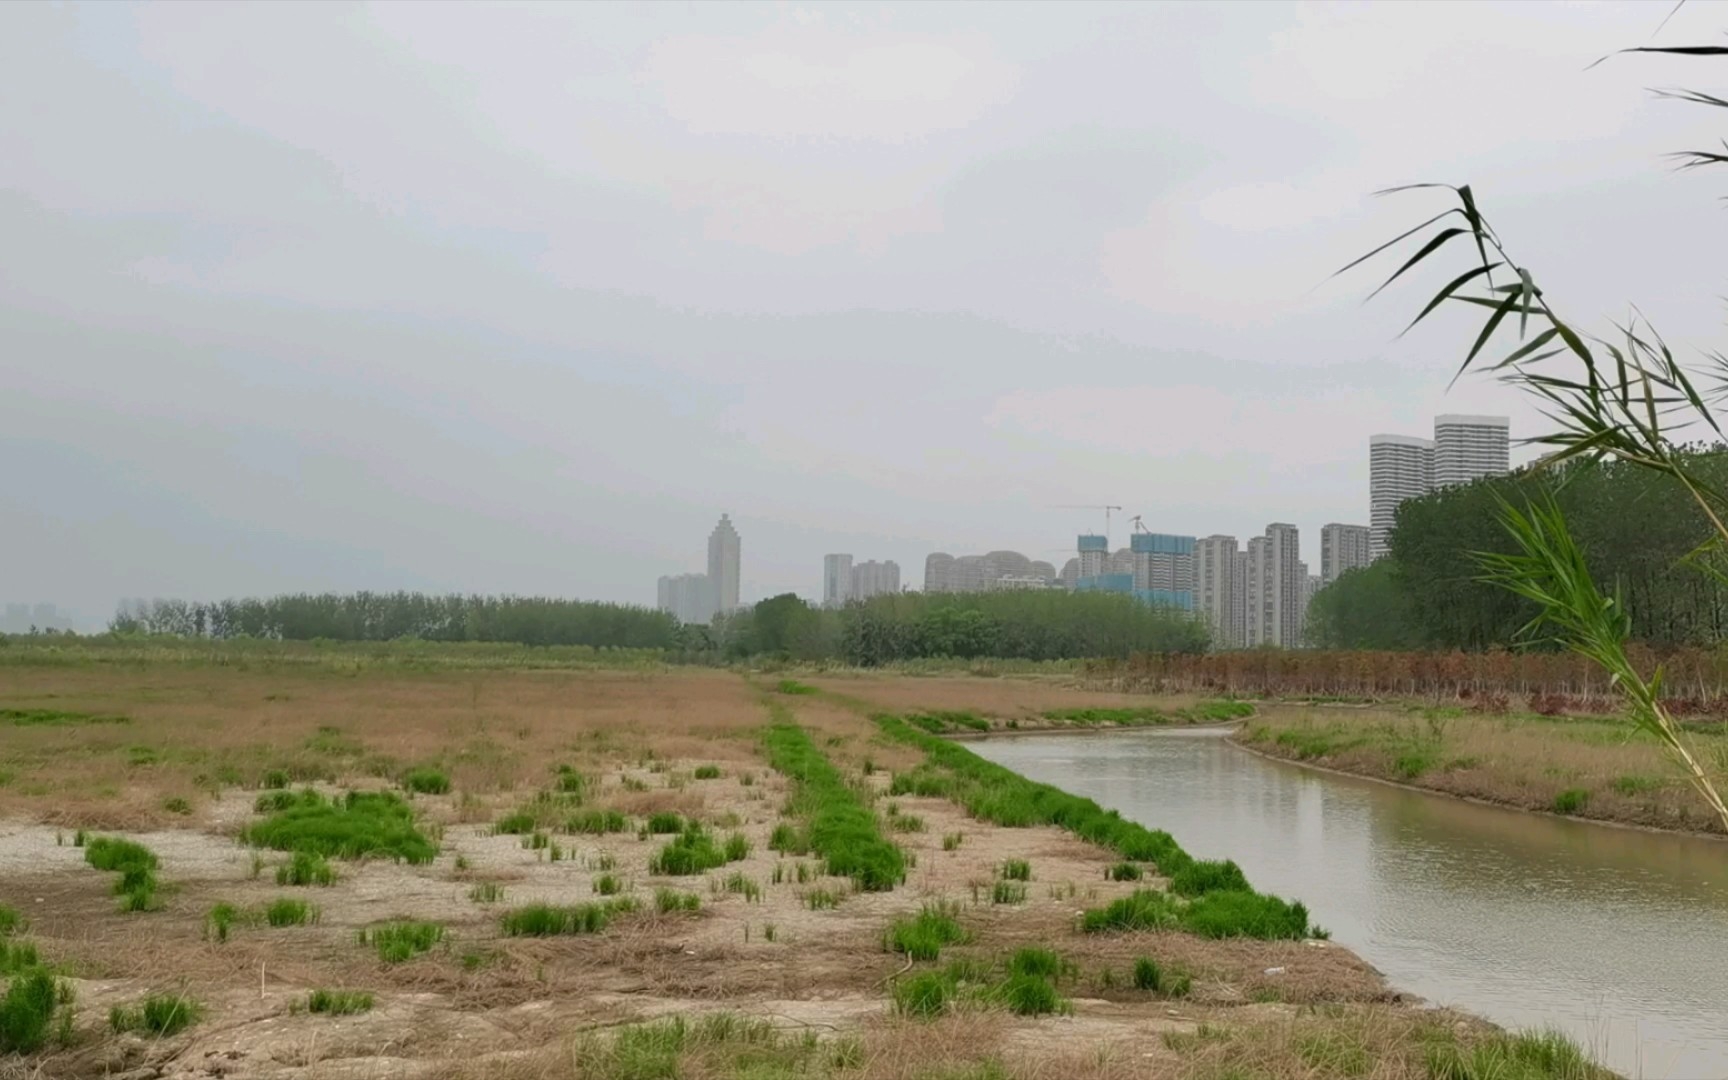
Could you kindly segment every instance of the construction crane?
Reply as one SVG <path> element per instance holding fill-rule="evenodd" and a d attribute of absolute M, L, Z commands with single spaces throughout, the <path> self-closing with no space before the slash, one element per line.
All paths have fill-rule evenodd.
<path fill-rule="evenodd" d="M 1120 511 L 1123 507 L 1116 505 L 1084 504 L 1086 505 L 1060 505 L 1052 508 L 1063 509 L 1079 509 L 1094 510 L 1103 509 L 1106 523 L 1104 533 L 1107 543 L 1110 533 L 1111 512 Z"/>
<path fill-rule="evenodd" d="M 1142 516 L 1137 514 L 1131 518 L 1131 533 L 1145 533 L 1150 534 L 1150 530 L 1145 527 L 1143 523 Z"/>

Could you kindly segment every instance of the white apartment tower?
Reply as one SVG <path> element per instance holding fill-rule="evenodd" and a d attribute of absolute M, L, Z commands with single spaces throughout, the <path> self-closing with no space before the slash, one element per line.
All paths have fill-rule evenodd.
<path fill-rule="evenodd" d="M 1238 549 L 1232 559 L 1233 586 L 1229 600 L 1232 635 L 1236 647 L 1248 647 L 1248 594 L 1250 575 L 1248 553 Z"/>
<path fill-rule="evenodd" d="M 1509 471 L 1509 419 L 1505 417 L 1448 414 L 1436 417 L 1434 428 L 1433 486 L 1437 488 L 1467 483 L 1483 477 L 1503 475 Z"/>
<path fill-rule="evenodd" d="M 724 514 L 710 535 L 708 546 L 708 579 L 713 590 L 715 611 L 722 614 L 729 613 L 739 608 L 739 595 L 741 552 L 741 540 L 728 515 Z"/>
<path fill-rule="evenodd" d="M 1193 556 L 1195 571 L 1195 609 L 1204 619 L 1210 631 L 1214 650 L 1240 648 L 1243 644 L 1243 604 L 1240 590 L 1242 582 L 1237 574 L 1237 565 L 1241 556 L 1235 536 L 1213 535 L 1196 541 Z"/>
<path fill-rule="evenodd" d="M 659 577 L 657 608 L 672 615 L 683 624 L 708 624 L 713 618 L 713 592 L 707 575 L 697 573 Z"/>
<path fill-rule="evenodd" d="M 853 560 L 851 554 L 825 554 L 824 560 L 822 602 L 824 607 L 835 608 L 844 606 L 852 597 Z"/>
<path fill-rule="evenodd" d="M 880 595 L 898 594 L 900 590 L 900 567 L 892 560 L 881 561 L 869 560 L 850 567 L 848 599 L 863 600 Z"/>
<path fill-rule="evenodd" d="M 1245 557 L 1244 600 L 1244 622 L 1243 643 L 1246 648 L 1257 648 L 1268 644 L 1268 628 L 1270 624 L 1268 589 L 1271 580 L 1269 548 L 1270 542 L 1266 536 L 1249 538 Z"/>
<path fill-rule="evenodd" d="M 1268 578 L 1262 585 L 1263 603 L 1267 618 L 1264 643 L 1283 648 L 1298 648 L 1302 641 L 1303 601 L 1307 580 L 1307 568 L 1300 558 L 1299 532 L 1296 526 L 1285 523 L 1271 523 L 1266 529 L 1267 553 L 1264 561 Z"/>
<path fill-rule="evenodd" d="M 1370 530 L 1369 526 L 1331 523 L 1323 526 L 1321 533 L 1321 548 L 1320 579 L 1323 585 L 1329 585 L 1348 570 L 1368 565 L 1370 561 Z"/>
<path fill-rule="evenodd" d="M 1394 434 L 1381 434 L 1370 437 L 1370 558 L 1376 560 L 1387 555 L 1397 508 L 1404 500 L 1427 494 L 1433 488 L 1434 468 L 1434 443 L 1430 440 Z"/>

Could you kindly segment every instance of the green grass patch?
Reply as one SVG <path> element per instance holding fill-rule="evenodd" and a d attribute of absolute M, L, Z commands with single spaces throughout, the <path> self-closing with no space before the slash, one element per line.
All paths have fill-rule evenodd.
<path fill-rule="evenodd" d="M 768 843 L 769 849 L 785 854 L 797 856 L 807 855 L 810 850 L 808 836 L 801 830 L 791 823 L 781 822 L 775 826 Z"/>
<path fill-rule="evenodd" d="M 653 814 L 647 819 L 646 826 L 648 833 L 658 835 L 682 833 L 686 827 L 686 823 L 682 816 L 673 812 L 658 812 Z"/>
<path fill-rule="evenodd" d="M 1233 861 L 1222 861 L 1196 860 L 1178 870 L 1171 878 L 1169 890 L 1178 895 L 1192 897 L 1220 891 L 1251 891 L 1243 873 Z"/>
<path fill-rule="evenodd" d="M 901 1014 L 920 1019 L 933 1019 L 945 1013 L 956 996 L 956 985 L 947 974 L 939 971 L 924 971 L 898 981 L 893 985 L 892 996 L 895 1010 Z"/>
<path fill-rule="evenodd" d="M 798 785 L 792 801 L 795 811 L 808 820 L 807 837 L 810 849 L 824 858 L 829 875 L 851 878 L 859 889 L 866 891 L 888 891 L 905 879 L 906 857 L 903 850 L 882 836 L 876 816 L 868 807 L 858 791 L 849 786 L 804 730 L 785 718 L 781 709 L 766 732 L 765 740 L 770 764 Z"/>
<path fill-rule="evenodd" d="M 500 922 L 501 933 L 513 937 L 540 937 L 591 934 L 604 931 L 616 915 L 637 911 L 638 906 L 634 900 L 624 899 L 564 906 L 537 904 L 511 910 L 503 915 Z"/>
<path fill-rule="evenodd" d="M 1465 1047 L 1454 1043 L 1435 1043 L 1428 1047 L 1426 1065 L 1429 1080 L 1610 1080 L 1613 1074 L 1592 1064 L 1578 1045 L 1563 1033 L 1547 1032 L 1496 1035 Z"/>
<path fill-rule="evenodd" d="M 260 786 L 265 789 L 285 789 L 289 786 L 290 780 L 289 774 L 285 769 L 273 768 L 265 771 L 261 779 Z"/>
<path fill-rule="evenodd" d="M 317 922 L 319 913 L 317 907 L 303 900 L 283 896 L 271 902 L 264 910 L 266 924 L 274 928 L 305 925 Z"/>
<path fill-rule="evenodd" d="M 699 911 L 701 904 L 700 896 L 696 893 L 660 888 L 655 891 L 655 908 L 660 914 L 689 913 Z"/>
<path fill-rule="evenodd" d="M 419 767 L 409 771 L 402 777 L 401 784 L 404 789 L 414 794 L 444 795 L 448 793 L 452 787 L 447 773 L 432 767 Z"/>
<path fill-rule="evenodd" d="M 819 693 L 815 687 L 787 678 L 778 681 L 775 688 L 776 692 L 785 695 L 799 696 Z"/>
<path fill-rule="evenodd" d="M 903 953 L 915 961 L 936 961 L 943 947 L 965 941 L 968 936 L 958 920 L 958 906 L 939 902 L 924 905 L 917 915 L 898 918 L 890 926 L 885 935 L 885 946 L 889 951 Z"/>
<path fill-rule="evenodd" d="M 394 792 L 349 792 L 341 800 L 327 800 L 313 792 L 303 792 L 293 805 L 277 811 L 243 831 L 241 840 L 259 847 L 352 859 L 381 855 L 413 864 L 430 863 L 437 855 L 437 848 L 414 827 L 412 809 Z"/>
<path fill-rule="evenodd" d="M 399 963 L 429 951 L 444 938 L 444 926 L 436 923 L 419 921 L 397 921 L 358 931 L 359 943 L 373 946 L 384 963 Z"/>
<path fill-rule="evenodd" d="M 1589 801 L 1590 793 L 1587 789 L 1572 788 L 1563 791 L 1556 795 L 1552 804 L 1552 808 L 1555 813 L 1566 815 L 1575 814 L 1584 808 Z"/>
<path fill-rule="evenodd" d="M 1011 975 L 1056 978 L 1061 973 L 1062 965 L 1060 956 L 1053 950 L 1037 947 L 1024 947 L 1017 950 L 1008 961 L 1008 970 Z"/>
<path fill-rule="evenodd" d="M 1245 891 L 1216 891 L 1197 896 L 1181 913 L 1181 926 L 1200 936 L 1211 938 L 1251 938 L 1267 940 L 1302 939 L 1311 933 L 1306 907 L 1298 902 L 1287 902 L 1277 897 Z"/>
<path fill-rule="evenodd" d="M 7 937 L 24 931 L 27 927 L 27 922 L 16 908 L 6 904 L 0 903 L 0 937 Z"/>
<path fill-rule="evenodd" d="M 129 723 L 131 718 L 121 715 L 103 715 L 61 710 L 39 709 L 0 708 L 0 724 L 22 727 L 37 726 L 56 726 Z"/>
<path fill-rule="evenodd" d="M 496 903 L 502 901 L 505 895 L 505 890 L 503 885 L 497 882 L 479 882 L 470 888 L 469 897 L 472 902 L 483 904 Z"/>
<path fill-rule="evenodd" d="M 680 834 L 667 844 L 650 860 L 649 867 L 651 873 L 668 876 L 688 876 L 724 865 L 727 861 L 727 853 L 714 843 L 713 838 L 699 824 L 691 823 Z"/>
<path fill-rule="evenodd" d="M 624 814 L 616 810 L 594 808 L 581 811 L 568 817 L 564 824 L 565 831 L 569 833 L 599 835 L 621 833 L 628 830 L 628 821 Z"/>
<path fill-rule="evenodd" d="M 1031 880 L 1031 873 L 1029 861 L 1022 859 L 1011 859 L 1005 861 L 999 869 L 999 877 L 1004 880 L 1008 880 L 1026 882 Z"/>
<path fill-rule="evenodd" d="M 374 1005 L 374 995 L 368 991 L 316 989 L 309 994 L 306 1007 L 307 1012 L 335 1016 L 352 1015 L 370 1011 Z"/>
<path fill-rule="evenodd" d="M 1081 918 L 1081 929 L 1087 932 L 1157 930 L 1175 927 L 1179 919 L 1177 906 L 1169 895 L 1160 891 L 1142 889 L 1114 901 L 1105 907 L 1086 911 Z"/>
<path fill-rule="evenodd" d="M 1045 719 L 1063 723 L 1091 726 L 1113 725 L 1118 726 L 1157 726 L 1171 723 L 1173 718 L 1159 709 L 1151 707 L 1131 707 L 1127 708 L 1075 708 L 1048 710 L 1043 715 Z"/>
<path fill-rule="evenodd" d="M 986 732 L 990 730 L 990 723 L 973 712 L 957 710 L 939 710 L 908 715 L 905 719 L 909 723 L 931 734 L 939 734 L 958 731 Z"/>
<path fill-rule="evenodd" d="M 804 903 L 811 911 L 822 910 L 829 910 L 837 908 L 841 899 L 840 895 L 832 890 L 821 888 L 807 890 L 803 895 Z"/>
<path fill-rule="evenodd" d="M 1028 890 L 1026 885 L 1020 882 L 1007 880 L 997 880 L 992 887 L 992 903 L 1000 905 L 1006 904 L 1011 905 L 1020 904 L 1026 901 Z"/>
<path fill-rule="evenodd" d="M 722 777 L 722 770 L 716 765 L 709 764 L 696 767 L 692 774 L 694 780 L 707 780 L 718 779 Z"/>
<path fill-rule="evenodd" d="M 1143 875 L 1142 869 L 1138 864 L 1124 861 L 1112 865 L 1107 872 L 1108 879 L 1114 881 L 1137 881 L 1142 879 Z"/>
<path fill-rule="evenodd" d="M 1133 969 L 1133 982 L 1136 988 L 1144 991 L 1155 992 L 1160 990 L 1164 981 L 1163 969 L 1151 957 L 1140 957 L 1135 962 Z"/>
<path fill-rule="evenodd" d="M 560 794 L 582 797 L 586 795 L 589 787 L 589 779 L 569 765 L 565 764 L 559 766 L 555 776 L 555 787 Z"/>
<path fill-rule="evenodd" d="M 47 1042 L 60 994 L 60 990 L 53 975 L 44 968 L 35 967 L 19 973 L 10 981 L 4 994 L 0 996 L 0 1054 L 33 1054 Z"/>
<path fill-rule="evenodd" d="M 1011 976 L 994 993 L 1009 1010 L 1017 1015 L 1045 1015 L 1070 1010 L 1070 1005 L 1058 992 L 1048 978 L 1034 974 L 1016 974 Z"/>
<path fill-rule="evenodd" d="M 220 942 L 226 942 L 230 936 L 231 928 L 236 924 L 245 920 L 245 913 L 233 903 L 222 902 L 213 906 L 207 914 L 205 921 L 205 936 Z"/>
<path fill-rule="evenodd" d="M 183 797 L 172 797 L 163 802 L 163 811 L 182 816 L 191 815 L 193 808 L 188 800 Z"/>
<path fill-rule="evenodd" d="M 199 1004 L 185 994 L 150 994 L 135 1006 L 116 1006 L 111 1009 L 109 1019 L 111 1029 L 117 1033 L 135 1032 L 165 1037 L 174 1035 L 197 1022 L 203 1011 Z"/>
<path fill-rule="evenodd" d="M 592 891 L 603 896 L 611 896 L 620 893 L 623 889 L 623 881 L 614 874 L 607 873 L 596 877 L 592 883 Z"/>
<path fill-rule="evenodd" d="M 1653 792 L 1662 786 L 1661 782 L 1653 778 L 1635 775 L 1622 775 L 1614 780 L 1611 785 L 1614 791 L 1622 795 L 1630 797 Z"/>
<path fill-rule="evenodd" d="M 103 836 L 88 839 L 84 846 L 86 862 L 96 869 L 120 873 L 113 892 L 121 898 L 119 907 L 122 912 L 141 912 L 155 910 L 158 906 L 155 900 L 157 857 L 140 843 L 120 838 Z"/>
<path fill-rule="evenodd" d="M 964 838 L 963 833 L 950 833 L 944 835 L 942 841 L 942 850 L 947 852 L 956 850 L 962 845 Z"/>
<path fill-rule="evenodd" d="M 0 975 L 15 975 L 41 966 L 40 956 L 35 945 L 27 941 L 8 942 L 0 940 Z"/>
<path fill-rule="evenodd" d="M 276 867 L 275 878 L 277 884 L 283 886 L 318 886 L 325 887 L 333 885 L 337 876 L 325 856 L 304 851 L 293 852 L 289 862 Z"/>

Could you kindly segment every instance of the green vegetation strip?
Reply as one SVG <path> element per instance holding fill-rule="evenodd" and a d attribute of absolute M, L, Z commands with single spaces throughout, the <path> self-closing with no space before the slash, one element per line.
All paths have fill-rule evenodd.
<path fill-rule="evenodd" d="M 794 813 L 809 820 L 804 845 L 825 859 L 828 875 L 850 877 L 862 891 L 889 891 L 906 878 L 905 851 L 882 836 L 877 819 L 862 793 L 849 786 L 801 727 L 792 722 L 783 706 L 770 705 L 773 719 L 764 738 L 770 764 L 798 784 L 791 801 Z"/>
<path fill-rule="evenodd" d="M 894 776 L 891 793 L 947 797 L 965 807 L 973 817 L 1009 827 L 1055 825 L 1120 854 L 1125 860 L 1154 863 L 1171 881 L 1171 894 L 1143 890 L 1117 904 L 1136 903 L 1140 906 L 1116 913 L 1116 906 L 1087 913 L 1083 926 L 1087 930 L 1182 928 L 1210 937 L 1298 938 L 1321 933 L 1310 926 L 1305 906 L 1253 891 L 1235 863 L 1193 860 L 1166 831 L 1150 830 L 1088 800 L 1031 780 L 974 754 L 964 746 L 923 732 L 895 716 L 878 716 L 877 722 L 889 737 L 922 749 L 927 759 L 918 769 Z"/>
<path fill-rule="evenodd" d="M 157 858 L 149 849 L 133 841 L 112 837 L 97 837 L 87 841 L 85 848 L 86 861 L 96 869 L 115 872 L 120 875 L 114 887 L 115 894 L 121 897 L 120 909 L 124 912 L 154 911 L 158 906 L 155 899 Z"/>

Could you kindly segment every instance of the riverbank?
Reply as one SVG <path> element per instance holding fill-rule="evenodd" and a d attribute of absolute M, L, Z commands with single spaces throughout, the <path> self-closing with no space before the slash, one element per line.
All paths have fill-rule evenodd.
<path fill-rule="evenodd" d="M 1267 756 L 1508 808 L 1557 814 L 1611 824 L 1721 837 L 1724 830 L 1655 740 L 1623 723 L 1585 718 L 1474 714 L 1452 709 L 1382 706 L 1345 710 L 1262 702 L 1256 714 L 1232 737 L 1240 745 Z M 1728 737 L 1712 732 L 1693 732 L 1702 759 L 1720 775 L 1728 763 Z"/>
<path fill-rule="evenodd" d="M 941 709 L 999 716 L 1011 698 L 1031 713 L 1131 708 L 1133 701 L 1045 684 L 892 678 L 848 683 L 854 704 L 711 671 L 410 670 L 391 662 L 353 671 L 262 661 L 243 666 L 0 665 L 0 979 L 48 1011 L 21 1067 L 32 1076 L 167 1075 L 216 1061 L 227 1078 L 502 1078 L 781 1075 L 824 1077 L 1302 1077 L 1361 1073 L 1404 1080 L 1434 1077 L 1438 1062 L 1506 1061 L 1541 1049 L 1469 1016 L 1420 1008 L 1349 951 L 1305 936 L 1305 912 L 1251 891 L 1233 868 L 1190 860 L 1174 842 L 1069 797 L 1054 817 L 1048 794 L 970 763 L 970 752 L 877 714 L 917 715 L 893 703 L 936 691 Z M 1569 1049 L 1543 1077 L 1595 1080 Z"/>

